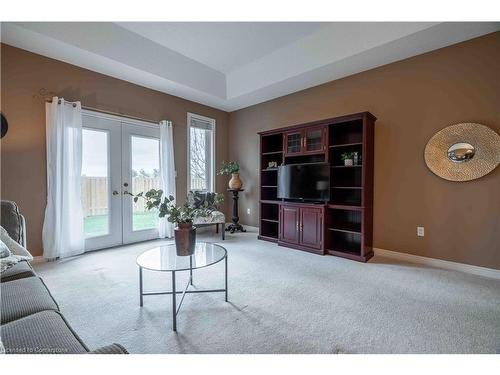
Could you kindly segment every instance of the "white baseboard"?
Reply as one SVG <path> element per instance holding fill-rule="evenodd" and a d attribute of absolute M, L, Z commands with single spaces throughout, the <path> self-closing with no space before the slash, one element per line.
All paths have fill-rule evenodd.
<path fill-rule="evenodd" d="M 458 271 L 481 276 L 496 279 L 500 279 L 500 270 L 477 266 L 466 264 L 443 260 L 415 255 L 411 254 L 392 251 L 378 248 L 373 248 L 375 255 L 379 255 L 385 257 L 404 261 L 414 263 L 450 270 Z"/>
<path fill-rule="evenodd" d="M 31 261 L 32 264 L 36 264 L 45 262 L 45 258 L 44 260 L 43 256 L 35 256 L 34 258 L 33 256 L 33 261 Z"/>

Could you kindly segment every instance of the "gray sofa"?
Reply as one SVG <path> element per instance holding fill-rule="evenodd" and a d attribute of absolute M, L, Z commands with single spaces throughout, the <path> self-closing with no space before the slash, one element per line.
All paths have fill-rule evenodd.
<path fill-rule="evenodd" d="M 58 305 L 43 281 L 35 272 L 28 262 L 23 261 L 1 274 L 0 287 L 0 318 L 1 322 L 0 333 L 2 342 L 7 354 L 74 354 L 83 353 L 106 354 L 126 354 L 127 350 L 117 343 L 91 351 L 78 336 L 61 313 Z M 7 231 L 11 237 L 24 246 L 26 242 L 26 232 L 23 218 L 15 202 L 1 201 L 1 210 L 0 223 Z"/>

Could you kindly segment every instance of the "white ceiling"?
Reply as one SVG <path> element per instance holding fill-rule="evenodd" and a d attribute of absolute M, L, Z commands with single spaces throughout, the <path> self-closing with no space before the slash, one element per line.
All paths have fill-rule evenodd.
<path fill-rule="evenodd" d="M 254 22 L 129 22 L 120 22 L 119 25 L 129 30 L 212 68 L 226 74 L 241 66 L 245 65 L 303 37 L 312 33 L 328 23 L 318 23 L 306 22 L 302 23 L 278 22 L 260 23 Z"/>
<path fill-rule="evenodd" d="M 422 22 L 414 23 L 250 23 L 220 22 L 180 23 L 165 22 L 131 23 L 69 23 L 27 23 L 2 23 L 1 38 L 4 43 L 154 89 L 228 111 L 232 111 L 366 70 L 499 30 L 499 22 L 469 23 L 436 23 Z"/>

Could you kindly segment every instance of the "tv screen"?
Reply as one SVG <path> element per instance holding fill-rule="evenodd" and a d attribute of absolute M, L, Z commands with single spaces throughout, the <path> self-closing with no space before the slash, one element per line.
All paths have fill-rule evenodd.
<path fill-rule="evenodd" d="M 328 201 L 330 198 L 330 167 L 328 163 L 313 163 L 309 164 L 295 164 L 280 166 L 278 169 L 278 198 L 283 199 L 292 199 L 314 201 Z"/>

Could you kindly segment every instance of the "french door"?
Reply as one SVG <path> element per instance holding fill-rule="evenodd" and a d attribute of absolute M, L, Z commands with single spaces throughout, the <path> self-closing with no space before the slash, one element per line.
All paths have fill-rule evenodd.
<path fill-rule="evenodd" d="M 84 219 L 85 247 L 87 251 L 158 238 L 158 212 L 146 210 L 143 198 L 135 202 L 131 195 L 154 188 L 158 190 L 160 182 L 159 169 L 159 127 L 153 124 L 85 110 L 83 114 L 82 200 Z"/>

